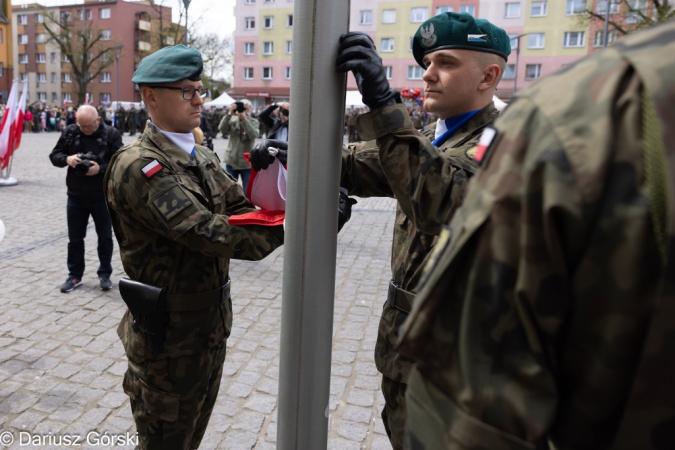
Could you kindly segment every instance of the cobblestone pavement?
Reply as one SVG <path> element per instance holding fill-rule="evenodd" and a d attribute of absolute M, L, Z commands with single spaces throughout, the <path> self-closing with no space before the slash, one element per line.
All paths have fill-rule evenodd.
<path fill-rule="evenodd" d="M 47 157 L 59 136 L 55 134 L 25 134 L 14 160 L 12 175 L 21 181 L 16 187 L 0 187 L 0 218 L 6 224 L 6 236 L 0 247 L 0 429 L 11 432 L 14 442 L 5 448 L 134 448 L 133 443 L 110 447 L 108 438 L 136 432 L 127 397 L 122 390 L 122 378 L 127 366 L 124 351 L 114 329 L 126 309 L 117 289 L 117 281 L 123 275 L 116 242 L 113 260 L 113 291 L 98 290 L 96 236 L 91 222 L 86 242 L 86 263 L 83 287 L 64 295 L 58 289 L 67 276 L 66 257 L 67 236 L 65 170 L 52 167 Z M 390 251 L 395 202 L 390 199 L 360 199 L 351 220 L 339 234 L 330 397 L 329 450 L 391 449 L 379 415 L 383 402 L 379 389 L 380 378 L 372 359 L 378 323 L 390 273 Z M 201 449 L 274 449 L 276 441 L 283 247 L 260 263 L 233 261 L 231 268 L 234 321 L 218 400 Z M 89 443 L 67 445 L 66 436 L 85 436 L 91 432 Z M 227 141 L 215 139 L 216 151 L 222 156 Z M 0 449 L 10 436 L 0 434 Z"/>

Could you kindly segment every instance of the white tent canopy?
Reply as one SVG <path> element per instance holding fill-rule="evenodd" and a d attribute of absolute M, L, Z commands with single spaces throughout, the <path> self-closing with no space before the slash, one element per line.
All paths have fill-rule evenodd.
<path fill-rule="evenodd" d="M 203 105 L 206 108 L 214 107 L 219 108 L 224 107 L 228 107 L 236 101 L 226 93 L 224 91 L 220 96 L 213 100 Z"/>

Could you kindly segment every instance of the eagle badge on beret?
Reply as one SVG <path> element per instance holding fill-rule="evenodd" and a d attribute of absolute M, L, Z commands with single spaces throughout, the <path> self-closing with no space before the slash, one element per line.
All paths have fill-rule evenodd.
<path fill-rule="evenodd" d="M 437 40 L 437 36 L 434 32 L 434 26 L 432 22 L 426 27 L 422 26 L 420 30 L 420 34 L 422 38 L 422 44 L 426 47 L 431 47 L 435 44 Z"/>

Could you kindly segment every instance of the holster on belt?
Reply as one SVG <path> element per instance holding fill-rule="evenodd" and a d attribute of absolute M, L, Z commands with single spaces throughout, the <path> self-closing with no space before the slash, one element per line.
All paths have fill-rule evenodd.
<path fill-rule="evenodd" d="M 151 350 L 157 352 L 161 351 L 163 346 L 164 334 L 164 324 L 165 296 L 162 288 L 131 280 L 126 278 L 122 278 L 119 283 L 119 289 L 122 297 L 133 317 L 134 321 L 141 331 L 146 334 L 148 344 Z"/>
<path fill-rule="evenodd" d="M 388 291 L 388 296 L 387 300 L 390 305 L 401 311 L 409 314 L 412 308 L 412 304 L 415 294 L 411 292 L 405 290 L 396 285 L 394 281 L 391 279 Z"/>

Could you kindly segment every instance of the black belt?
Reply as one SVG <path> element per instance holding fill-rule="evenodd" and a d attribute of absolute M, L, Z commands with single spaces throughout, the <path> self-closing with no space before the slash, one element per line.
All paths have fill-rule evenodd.
<path fill-rule="evenodd" d="M 410 312 L 412 308 L 412 304 L 415 294 L 411 292 L 402 289 L 395 284 L 393 280 L 391 280 L 389 286 L 388 292 L 388 296 L 387 300 L 391 306 L 396 308 L 406 313 Z"/>
<path fill-rule="evenodd" d="M 214 290 L 200 293 L 190 294 L 166 294 L 165 305 L 165 311 L 178 312 L 182 312 L 207 308 L 218 304 L 230 298 L 230 279 L 228 279 L 225 285 Z"/>

